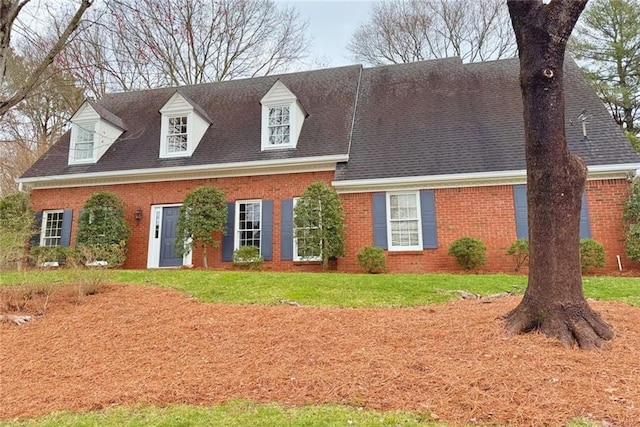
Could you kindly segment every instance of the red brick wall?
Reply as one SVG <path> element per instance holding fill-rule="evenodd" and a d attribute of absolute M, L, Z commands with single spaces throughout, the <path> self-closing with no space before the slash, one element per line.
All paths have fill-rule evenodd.
<path fill-rule="evenodd" d="M 74 209 L 73 237 L 79 211 L 88 197 L 95 191 L 104 190 L 115 193 L 124 201 L 127 220 L 132 231 L 125 268 L 146 268 L 151 205 L 180 203 L 189 191 L 201 185 L 213 185 L 223 190 L 228 200 L 255 199 L 269 199 L 274 201 L 273 234 L 273 261 L 264 263 L 264 269 L 284 271 L 314 271 L 320 268 L 318 264 L 302 264 L 280 260 L 280 200 L 299 196 L 310 183 L 320 180 L 331 183 L 333 172 L 319 172 L 282 175 L 211 179 L 42 190 L 32 191 L 32 201 L 36 209 Z M 458 271 L 455 261 L 446 254 L 449 245 L 457 238 L 467 236 L 481 239 L 488 247 L 487 264 L 480 271 L 513 272 L 515 266 L 511 258 L 504 253 L 516 236 L 512 186 L 490 186 L 473 188 L 435 189 L 435 196 L 438 248 L 408 253 L 387 252 L 388 271 L 398 272 Z M 639 267 L 628 261 L 624 255 L 622 213 L 628 190 L 627 180 L 603 180 L 587 182 L 587 195 L 592 237 L 604 245 L 607 255 L 605 271 L 617 271 L 616 255 L 621 255 L 624 268 Z M 346 214 L 347 256 L 337 262 L 340 271 L 360 271 L 356 258 L 359 248 L 373 244 L 372 193 L 341 194 Z M 231 263 L 222 263 L 220 249 L 209 250 L 208 260 L 211 268 L 231 268 Z M 137 207 L 143 210 L 142 220 L 138 223 L 132 218 Z M 201 266 L 201 253 L 196 251 L 192 259 L 196 266 Z"/>

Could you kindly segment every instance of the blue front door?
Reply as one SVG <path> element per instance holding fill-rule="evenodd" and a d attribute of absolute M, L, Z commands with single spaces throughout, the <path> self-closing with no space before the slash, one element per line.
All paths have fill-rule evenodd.
<path fill-rule="evenodd" d="M 175 244 L 177 220 L 180 207 L 176 206 L 177 207 L 164 207 L 162 213 L 162 232 L 160 246 L 160 252 L 159 267 L 170 267 L 181 266 L 183 262 L 183 258 L 176 255 L 174 246 Z"/>

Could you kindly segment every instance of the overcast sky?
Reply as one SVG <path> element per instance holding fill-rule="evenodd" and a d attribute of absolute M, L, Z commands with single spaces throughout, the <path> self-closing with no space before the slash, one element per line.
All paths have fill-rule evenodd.
<path fill-rule="evenodd" d="M 329 67 L 353 64 L 354 62 L 346 47 L 358 25 L 367 19 L 372 4 L 372 0 L 299 0 L 297 1 L 282 1 L 296 7 L 302 19 L 309 19 L 308 33 L 312 40 L 310 48 L 310 60 Z"/>

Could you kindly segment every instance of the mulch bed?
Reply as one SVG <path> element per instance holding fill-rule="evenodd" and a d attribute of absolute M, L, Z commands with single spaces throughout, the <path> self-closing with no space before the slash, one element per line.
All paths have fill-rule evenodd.
<path fill-rule="evenodd" d="M 592 302 L 592 306 L 614 325 L 616 337 L 608 349 L 590 352 L 567 348 L 538 334 L 506 338 L 500 316 L 518 304 L 519 297 L 502 298 L 489 303 L 466 299 L 432 307 L 403 309 L 345 309 L 278 306 L 201 304 L 173 290 L 131 286 L 109 286 L 101 293 L 76 301 L 74 297 L 53 294 L 45 315 L 23 326 L 0 324 L 0 419 L 37 416 L 60 410 L 85 411 L 123 405 L 213 404 L 237 398 L 288 405 L 339 404 L 385 410 L 418 411 L 455 424 L 559 425 L 579 416 L 622 426 L 640 426 L 640 309 L 614 302 Z"/>

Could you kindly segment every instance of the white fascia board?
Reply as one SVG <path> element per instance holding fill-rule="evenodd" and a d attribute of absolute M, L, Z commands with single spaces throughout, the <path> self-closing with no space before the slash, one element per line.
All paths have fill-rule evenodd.
<path fill-rule="evenodd" d="M 348 154 L 299 158 L 217 164 L 177 167 L 130 170 L 37 177 L 20 178 L 16 181 L 20 184 L 30 186 L 35 189 L 42 188 L 58 188 L 99 185 L 130 184 L 149 182 L 170 181 L 246 176 L 248 176 L 326 171 L 334 171 L 337 163 L 348 161 Z"/>
<path fill-rule="evenodd" d="M 526 170 L 521 170 L 473 173 L 449 174 L 426 176 L 355 180 L 333 181 L 332 184 L 338 193 L 357 193 L 381 191 L 426 189 L 435 188 L 450 188 L 477 187 L 520 184 L 526 184 L 527 176 Z M 640 177 L 640 163 L 625 163 L 627 164 L 589 166 L 587 179 L 591 180 L 632 178 L 636 172 Z"/>

